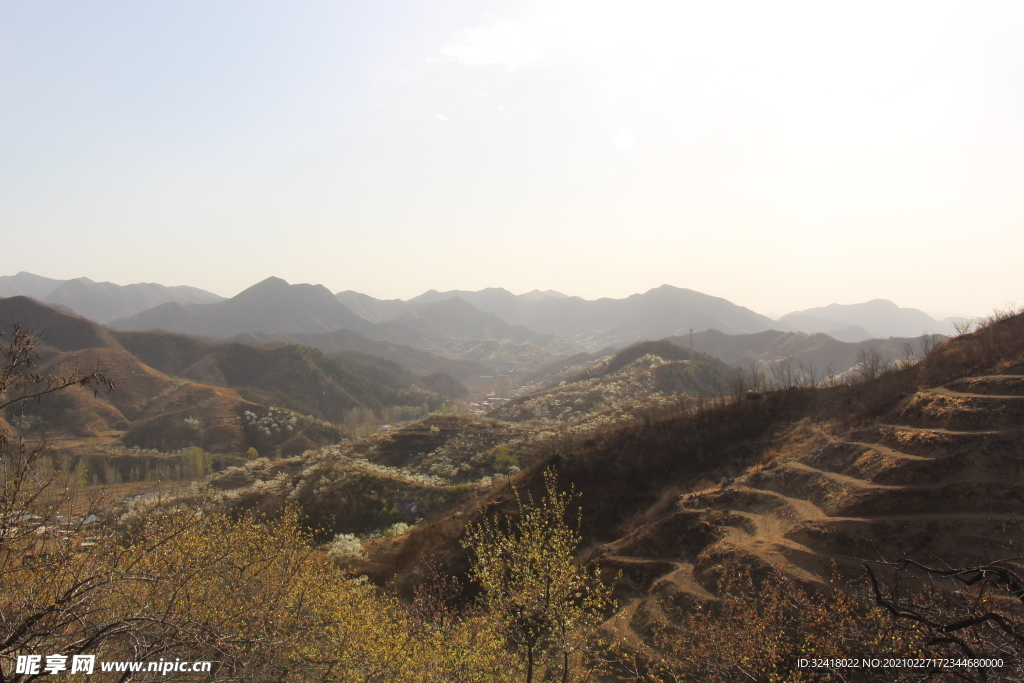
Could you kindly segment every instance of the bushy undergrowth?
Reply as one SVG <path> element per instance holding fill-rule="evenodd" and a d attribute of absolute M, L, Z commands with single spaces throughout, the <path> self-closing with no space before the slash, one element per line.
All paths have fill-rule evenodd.
<path fill-rule="evenodd" d="M 130 524 L 82 553 L 69 546 L 51 554 L 45 562 L 8 573 L 0 589 L 0 601 L 7 616 L 0 624 L 0 658 L 6 675 L 15 656 L 30 653 L 95 654 L 101 660 L 208 660 L 216 663 L 211 680 L 340 681 L 500 681 L 519 668 L 489 620 L 471 614 L 439 625 L 413 616 L 401 603 L 338 569 L 324 554 L 311 550 L 311 540 L 292 511 L 269 525 L 186 511 L 132 517 Z"/>

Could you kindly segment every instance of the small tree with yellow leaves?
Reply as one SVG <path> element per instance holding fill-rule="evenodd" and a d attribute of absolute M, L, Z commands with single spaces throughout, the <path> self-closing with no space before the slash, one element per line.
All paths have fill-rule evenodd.
<path fill-rule="evenodd" d="M 581 541 L 579 513 L 574 522 L 567 521 L 567 511 L 575 496 L 572 492 L 558 492 L 555 470 L 549 468 L 544 475 L 546 496 L 536 504 L 530 495 L 515 491 L 519 518 L 514 524 L 510 516 L 486 518 L 478 523 L 469 525 L 462 543 L 470 555 L 472 577 L 482 589 L 481 602 L 499 625 L 506 638 L 525 661 L 525 682 L 532 683 L 536 673 L 542 671 L 546 680 L 557 677 L 567 682 L 579 660 L 587 632 L 601 621 L 604 614 L 612 606 L 611 587 L 602 582 L 596 568 L 589 569 L 576 563 L 573 557 Z"/>

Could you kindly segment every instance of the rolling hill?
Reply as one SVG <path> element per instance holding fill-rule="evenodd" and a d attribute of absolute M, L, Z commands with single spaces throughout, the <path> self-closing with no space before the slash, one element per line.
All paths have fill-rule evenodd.
<path fill-rule="evenodd" d="M 437 372 L 447 373 L 460 380 L 466 380 L 480 376 L 493 374 L 494 369 L 484 364 L 468 360 L 451 358 L 387 340 L 373 340 L 353 330 L 342 329 L 318 334 L 295 333 L 257 334 L 248 333 L 235 336 L 231 340 L 259 346 L 282 344 L 299 344 L 313 347 L 328 353 L 352 351 L 378 356 L 396 362 L 417 373 L 426 374 Z"/>
<path fill-rule="evenodd" d="M 100 367 L 115 383 L 117 390 L 108 394 L 73 390 L 40 402 L 33 414 L 52 428 L 87 437 L 120 432 L 130 442 L 147 447 L 180 447 L 185 440 L 200 438 L 186 428 L 185 417 L 201 422 L 203 446 L 219 449 L 237 449 L 246 444 L 245 410 L 263 415 L 272 406 L 341 423 L 353 408 L 377 411 L 394 406 L 439 406 L 446 396 L 465 394 L 465 386 L 441 372 L 418 376 L 395 362 L 352 351 L 331 355 L 306 346 L 284 345 L 268 348 L 159 332 L 114 332 L 83 318 L 61 312 L 26 297 L 0 298 L 0 329 L 19 322 L 27 328 L 45 330 L 40 369 L 46 372 L 69 372 L 78 362 L 83 367 Z"/>
<path fill-rule="evenodd" d="M 654 406 L 666 397 L 711 397 L 728 392 L 734 371 L 730 366 L 713 357 L 661 340 L 634 344 L 596 363 L 588 363 L 574 374 L 562 373 L 556 376 L 565 378 L 552 387 L 546 378 L 521 388 L 520 395 L 489 413 L 492 418 L 515 422 L 531 420 L 564 423 L 586 421 L 592 418 L 603 420 L 610 415 L 641 408 L 649 401 Z"/>

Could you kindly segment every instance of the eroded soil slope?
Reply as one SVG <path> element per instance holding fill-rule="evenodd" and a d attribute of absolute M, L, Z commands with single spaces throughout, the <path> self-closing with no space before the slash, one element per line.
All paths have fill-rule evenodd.
<path fill-rule="evenodd" d="M 606 566 L 623 570 L 627 590 L 634 591 L 619 617 L 640 638 L 656 623 L 669 621 L 673 612 L 701 600 L 714 600 L 716 580 L 726 563 L 775 570 L 802 582 L 825 583 L 836 571 L 850 576 L 862 571 L 862 562 L 910 557 L 926 563 L 960 565 L 1016 557 L 1024 553 L 1024 361 L 1017 359 L 944 384 L 916 391 L 869 425 L 845 432 L 808 419 L 794 426 L 771 460 L 720 486 L 682 495 L 663 515 L 596 552 Z"/>

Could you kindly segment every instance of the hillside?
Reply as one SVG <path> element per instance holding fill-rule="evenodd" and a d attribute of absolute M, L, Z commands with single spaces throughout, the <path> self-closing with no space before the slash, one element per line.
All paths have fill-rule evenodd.
<path fill-rule="evenodd" d="M 125 352 L 110 349 L 92 348 L 73 352 L 43 351 L 38 368 L 42 373 L 67 374 L 78 368 L 98 367 L 114 382 L 115 390 L 97 392 L 75 387 L 24 406 L 22 413 L 6 415 L 9 420 L 33 435 L 39 429 L 63 434 L 71 440 L 65 447 L 73 453 L 95 453 L 121 454 L 125 448 L 151 449 L 165 455 L 190 446 L 199 446 L 214 453 L 240 455 L 252 446 L 267 454 L 299 452 L 318 445 L 325 436 L 333 440 L 344 437 L 340 430 L 319 424 L 305 415 L 278 411 L 281 421 L 290 421 L 291 428 L 265 435 L 246 421 L 247 412 L 264 418 L 275 410 L 258 397 L 232 388 L 212 386 L 169 376 L 144 364 Z"/>
<path fill-rule="evenodd" d="M 439 406 L 440 401 L 423 393 L 423 387 L 417 394 L 406 390 L 415 388 L 415 377 L 399 366 L 382 370 L 380 365 L 388 361 L 371 362 L 365 357 L 330 356 L 309 347 L 288 345 L 268 349 L 235 343 L 216 346 L 199 360 L 181 371 L 181 376 L 204 384 L 243 388 L 259 392 L 291 409 L 320 416 L 332 422 L 342 422 L 353 408 L 361 407 L 378 411 L 387 406 L 421 405 L 425 400 Z"/>
<path fill-rule="evenodd" d="M 218 342 L 191 336 L 158 332 L 130 332 L 112 331 L 85 319 L 61 312 L 24 297 L 0 299 L 0 325 L 7 327 L 20 320 L 26 328 L 45 330 L 45 344 L 57 350 L 81 352 L 87 349 L 104 349 L 120 353 L 106 356 L 111 368 L 145 366 L 165 375 L 204 384 L 254 391 L 267 401 L 333 421 L 342 421 L 347 412 L 358 407 L 377 411 L 386 406 L 419 406 L 426 402 L 433 406 L 440 404 L 444 394 L 431 388 L 431 384 L 461 396 L 466 389 L 457 382 L 436 374 L 428 380 L 414 374 L 394 362 L 354 353 L 331 356 L 313 348 L 290 345 L 267 348 L 238 343 Z M 137 376 L 136 370 L 126 370 L 126 376 Z"/>
<path fill-rule="evenodd" d="M 125 445 L 174 450 L 193 443 L 222 452 L 243 452 L 259 434 L 247 434 L 243 418 L 246 410 L 264 416 L 272 407 L 341 423 L 356 409 L 380 414 L 387 408 L 415 409 L 418 414 L 441 405 L 445 399 L 466 395 L 466 388 L 440 371 L 419 377 L 395 362 L 356 352 L 347 352 L 332 356 L 312 348 L 292 344 L 268 348 L 158 332 L 114 332 L 82 318 L 58 311 L 23 296 L 0 300 L 0 325 L 8 328 L 16 321 L 31 329 L 45 330 L 41 370 L 54 373 L 69 372 L 76 366 L 102 369 L 115 383 L 116 391 L 95 395 L 83 390 L 71 390 L 28 407 L 32 423 L 86 438 L 102 437 L 106 443 L 123 437 Z M 276 450 L 284 443 L 264 443 Z M 318 443 L 305 440 L 304 448 Z M 303 424 L 311 424 L 308 417 L 302 417 Z"/>
<path fill-rule="evenodd" d="M 626 607 L 630 626 L 636 633 L 646 633 L 657 620 L 671 619 L 681 606 L 711 600 L 724 563 L 738 563 L 761 569 L 772 569 L 802 583 L 827 584 L 836 570 L 848 577 L 863 577 L 862 561 L 884 562 L 905 557 L 936 566 L 967 566 L 1020 556 L 1024 548 L 1024 527 L 1019 514 L 1024 496 L 1024 358 L 1020 333 L 1024 320 L 1017 318 L 1013 351 L 991 365 L 956 373 L 938 372 L 877 416 L 837 431 L 808 415 L 797 426 L 781 432 L 774 446 L 757 453 L 758 466 L 745 471 L 735 465 L 718 471 L 733 475 L 724 486 L 710 486 L 678 497 L 646 523 L 597 551 L 608 565 L 622 567 L 635 576 L 646 573 L 647 593 Z M 932 371 L 945 360 L 960 364 L 967 350 L 949 346 L 934 360 Z M 985 343 L 980 338 L 962 343 Z"/>
<path fill-rule="evenodd" d="M 903 358 L 923 356 L 926 351 L 947 338 L 940 335 L 931 335 L 908 338 L 869 339 L 858 342 L 841 341 L 823 333 L 783 332 L 772 330 L 746 335 L 728 335 L 713 329 L 691 335 L 694 350 L 711 355 L 733 366 L 766 368 L 776 361 L 790 359 L 821 378 L 846 372 L 858 364 L 858 354 L 877 350 L 885 362 L 890 363 Z M 691 336 L 669 337 L 671 342 L 688 347 L 691 343 Z"/>
<path fill-rule="evenodd" d="M 92 348 L 122 350 L 121 345 L 109 330 L 87 319 L 61 311 L 24 296 L 17 296 L 0 299 L 0 329 L 6 336 L 14 324 L 19 324 L 25 329 L 34 333 L 45 332 L 46 346 L 63 351 L 77 351 Z"/>
<path fill-rule="evenodd" d="M 235 342 L 215 342 L 194 337 L 156 332 L 114 332 L 125 348 L 150 365 L 165 372 L 207 384 L 252 390 L 295 410 L 339 422 L 354 408 L 359 407 L 378 411 L 385 406 L 420 405 L 425 399 L 434 403 L 445 394 L 430 387 L 430 381 L 442 386 L 444 382 L 436 377 L 430 380 L 414 374 L 400 364 L 370 355 L 353 352 L 327 354 L 316 349 L 293 344 L 279 345 L 270 348 Z M 461 395 L 466 389 L 454 380 L 446 384 L 455 395 Z"/>
<path fill-rule="evenodd" d="M 436 339 L 508 340 L 513 342 L 524 343 L 528 342 L 540 346 L 551 340 L 550 336 L 539 335 L 522 326 L 511 326 L 494 314 L 481 311 L 459 296 L 449 299 L 416 306 L 394 318 L 394 322 Z"/>
<path fill-rule="evenodd" d="M 374 355 L 353 351 L 345 351 L 327 355 L 361 376 L 376 382 L 395 391 L 413 390 L 426 393 L 434 392 L 446 398 L 463 398 L 469 393 L 465 385 L 447 373 L 439 371 L 423 375 L 416 374 L 397 362 Z"/>
<path fill-rule="evenodd" d="M 231 340 L 261 346 L 280 344 L 296 344 L 314 347 L 327 353 L 351 351 L 377 356 L 400 364 L 412 371 L 423 374 L 444 372 L 462 381 L 494 373 L 494 368 L 472 360 L 450 358 L 409 346 L 385 340 L 373 340 L 355 331 L 341 329 L 330 332 L 318 334 L 293 333 L 265 334 L 246 334 L 234 336 Z"/>
<path fill-rule="evenodd" d="M 396 522 L 443 515 L 465 504 L 476 493 L 490 489 L 493 479 L 507 470 L 507 464 L 495 463 L 494 447 L 531 439 L 531 430 L 483 418 L 459 416 L 433 416 L 409 426 L 348 444 L 327 446 L 266 468 L 253 467 L 235 468 L 213 478 L 210 483 L 219 502 L 233 510 L 280 510 L 287 499 L 298 503 L 306 520 L 326 538 L 333 533 L 379 534 Z M 416 514 L 399 514 L 398 508 L 401 498 L 416 502 Z"/>
<path fill-rule="evenodd" d="M 181 381 L 139 364 L 144 376 L 117 380 L 138 387 L 139 397 L 109 400 L 98 420 L 122 414 L 146 395 L 162 421 L 134 421 L 125 438 L 162 446 L 194 429 L 226 439 L 235 414 L 241 441 L 278 458 L 225 469 L 175 504 L 204 502 L 231 511 L 277 515 L 292 501 L 320 544 L 339 534 L 354 534 L 349 567 L 399 595 L 414 596 L 430 570 L 464 577 L 469 563 L 460 542 L 467 522 L 517 505 L 510 486 L 538 498 L 546 467 L 556 467 L 561 485 L 579 493 L 582 508 L 580 561 L 594 560 L 615 583 L 618 606 L 603 627 L 622 642 L 627 662 L 653 662 L 678 652 L 665 635 L 703 618 L 718 627 L 727 604 L 740 598 L 721 581 L 750 576 L 749 600 L 769 600 L 764 581 L 787 580 L 797 602 L 844 591 L 867 610 L 864 565 L 888 571 L 892 560 L 906 557 L 934 566 L 966 566 L 1020 557 L 1024 550 L 1024 364 L 1024 316 L 1000 316 L 977 331 L 939 344 L 921 360 L 894 365 L 871 381 L 750 391 L 727 363 L 669 341 L 641 342 L 598 360 L 584 354 L 552 368 L 567 377 L 564 384 L 525 394 L 486 417 L 437 415 L 350 443 L 289 411 L 233 402 L 246 399 L 211 381 L 287 384 L 275 371 L 297 376 L 295 392 L 332 395 L 350 370 L 392 391 L 410 378 L 400 366 L 351 351 L 331 357 L 308 347 L 282 346 L 263 348 L 193 339 L 191 346 L 153 333 L 118 333 L 120 348 L 86 350 L 87 360 L 109 362 L 134 344 L 179 348 L 174 362 L 206 383 Z M 68 363 L 73 353 L 53 350 L 44 363 Z"/>
<path fill-rule="evenodd" d="M 621 411 L 625 407 L 647 399 L 677 396 L 708 397 L 728 392 L 734 370 L 720 361 L 704 354 L 692 353 L 686 349 L 665 340 L 635 344 L 598 362 L 583 362 L 576 373 L 548 388 L 550 382 L 544 378 L 519 390 L 519 396 L 489 413 L 492 417 L 515 422 L 532 420 L 562 422 L 566 423 L 600 415 L 608 411 Z"/>
<path fill-rule="evenodd" d="M 609 623 L 640 649 L 665 645 L 657 636 L 699 610 L 713 610 L 721 597 L 718 581 L 730 567 L 749 567 L 757 576 L 782 575 L 811 590 L 848 586 L 858 600 L 863 597 L 864 562 L 879 563 L 905 557 L 936 566 L 964 566 L 1020 556 L 1024 549 L 1024 528 L 1019 515 L 1024 496 L 1024 315 L 993 322 L 974 334 L 944 342 L 919 364 L 889 371 L 875 381 L 820 389 L 785 389 L 760 398 L 677 404 L 673 411 L 584 432 L 569 431 L 545 443 L 558 445 L 559 478 L 582 496 L 585 555 L 612 572 L 621 571 L 619 611 Z M 467 503 L 449 516 L 441 514 L 403 538 L 375 541 L 366 569 L 376 581 L 404 591 L 416 586 L 416 568 L 429 558 L 456 573 L 466 571 L 465 553 L 456 543 L 466 520 L 477 515 Z M 537 495 L 549 451 L 521 442 L 519 486 Z M 485 510 L 514 509 L 514 499 L 500 486 L 483 496 Z"/>

